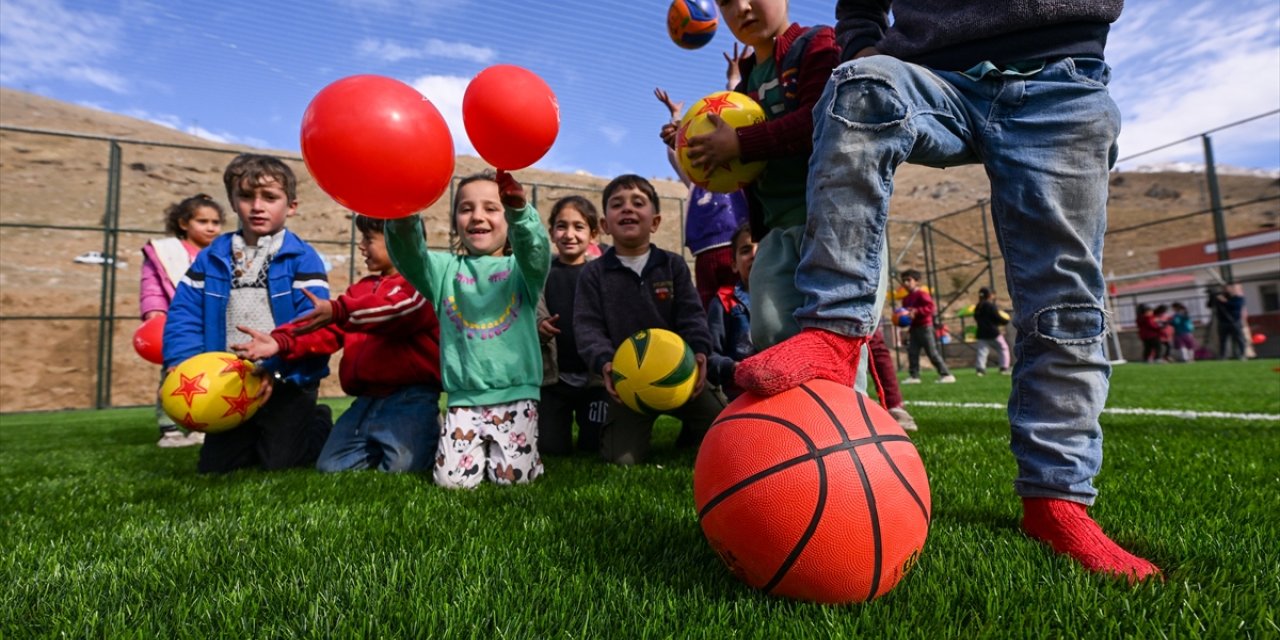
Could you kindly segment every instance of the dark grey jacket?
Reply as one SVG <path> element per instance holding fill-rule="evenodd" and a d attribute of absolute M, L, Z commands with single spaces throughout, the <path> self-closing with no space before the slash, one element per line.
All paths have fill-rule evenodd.
<path fill-rule="evenodd" d="M 574 328 L 578 351 L 592 373 L 600 373 L 604 364 L 611 361 L 618 346 L 629 336 L 642 329 L 663 328 L 679 334 L 695 353 L 706 355 L 711 352 L 711 340 L 706 317 L 687 265 L 679 255 L 651 246 L 651 252 L 640 276 L 618 260 L 614 248 L 610 248 L 602 257 L 587 264 L 579 277 L 575 299 Z"/>
<path fill-rule="evenodd" d="M 936 69 L 962 71 L 988 59 L 996 64 L 1071 56 L 1102 58 L 1109 26 L 1121 13 L 1124 0 L 993 0 L 977 1 L 929 0 L 838 0 L 836 9 L 838 42 L 842 48 L 842 59 L 847 60 L 867 46 L 875 46 L 881 53 Z M 891 8 L 894 18 L 893 26 L 889 26 L 888 16 Z"/>

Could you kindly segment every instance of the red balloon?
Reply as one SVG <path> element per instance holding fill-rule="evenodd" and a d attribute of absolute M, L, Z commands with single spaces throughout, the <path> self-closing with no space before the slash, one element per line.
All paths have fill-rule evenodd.
<path fill-rule="evenodd" d="M 521 67 L 506 64 L 492 66 L 479 73 L 466 88 L 462 104 L 464 126 L 471 142 L 480 156 L 488 163 L 499 169 L 511 171 L 528 167 L 543 157 L 552 146 L 558 134 L 560 121 L 558 101 L 550 88 L 540 77 Z"/>
<path fill-rule="evenodd" d="M 385 219 L 405 217 L 428 207 L 444 194 L 450 184 L 455 162 L 452 137 L 444 120 L 434 105 L 416 89 L 395 79 L 373 75 L 357 75 L 338 80 L 322 89 L 309 104 L 302 118 L 301 149 L 306 166 L 320 187 L 338 203 L 363 215 Z"/>
<path fill-rule="evenodd" d="M 1252 344 L 1256 345 L 1260 345 L 1266 342 L 1267 336 L 1260 332 L 1253 332 L 1251 335 Z"/>
<path fill-rule="evenodd" d="M 154 364 L 163 364 L 162 343 L 166 318 L 166 314 L 159 314 L 143 322 L 135 332 L 133 338 L 133 346 L 140 357 Z"/>

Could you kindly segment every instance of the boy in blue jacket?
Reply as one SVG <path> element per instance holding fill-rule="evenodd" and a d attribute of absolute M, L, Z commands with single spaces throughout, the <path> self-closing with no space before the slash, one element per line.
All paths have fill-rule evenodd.
<path fill-rule="evenodd" d="M 198 353 L 228 350 L 228 344 L 250 341 L 246 327 L 265 333 L 314 309 L 304 291 L 326 300 L 330 291 L 321 258 L 312 247 L 284 228 L 286 220 L 297 212 L 296 179 L 290 168 L 276 157 L 244 153 L 230 162 L 223 175 L 230 204 L 240 218 L 241 230 L 220 236 L 197 257 L 177 288 L 169 312 L 163 340 L 165 367 L 170 369 Z M 269 470 L 314 464 L 333 424 L 329 407 L 316 404 L 319 381 L 328 374 L 328 354 L 288 361 L 276 356 L 260 364 L 268 373 L 265 402 L 252 418 L 229 432 L 207 434 L 196 469 L 201 473 L 222 473 L 249 466 Z"/>

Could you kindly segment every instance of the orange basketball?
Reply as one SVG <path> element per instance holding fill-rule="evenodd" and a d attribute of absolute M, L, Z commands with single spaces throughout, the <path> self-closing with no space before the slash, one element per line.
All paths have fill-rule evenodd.
<path fill-rule="evenodd" d="M 931 512 L 931 499 L 924 466 L 915 447 L 895 420 L 882 408 L 846 386 L 817 379 L 768 399 L 744 394 L 728 406 L 706 434 L 694 466 L 694 496 L 700 524 L 712 547 L 736 577 L 765 593 L 830 604 L 860 602 L 886 594 L 910 570 L 925 543 Z"/>

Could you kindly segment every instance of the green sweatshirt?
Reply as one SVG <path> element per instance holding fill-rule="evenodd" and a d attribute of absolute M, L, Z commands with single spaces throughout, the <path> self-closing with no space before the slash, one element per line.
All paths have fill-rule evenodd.
<path fill-rule="evenodd" d="M 506 209 L 505 216 L 509 226 L 508 236 L 514 255 L 503 257 L 462 255 L 427 250 L 421 219 L 417 216 L 388 221 L 385 227 L 386 247 L 397 269 L 425 298 L 432 301 L 440 321 L 441 375 L 449 406 L 484 406 L 539 398 L 543 371 L 536 322 L 536 307 L 550 267 L 550 241 L 533 206 L 520 210 Z"/>

